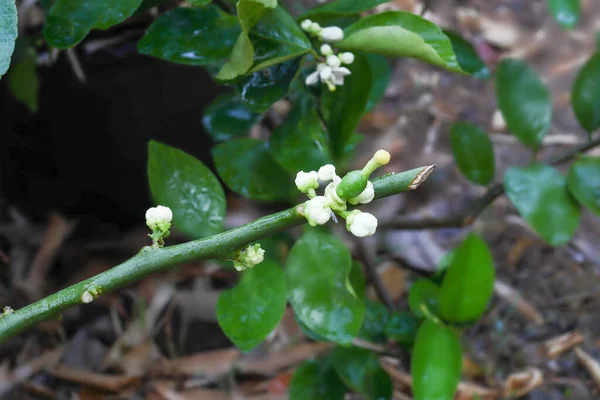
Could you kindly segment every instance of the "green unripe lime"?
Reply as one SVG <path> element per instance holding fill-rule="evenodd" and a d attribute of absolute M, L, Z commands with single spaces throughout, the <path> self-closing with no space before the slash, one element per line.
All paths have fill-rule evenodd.
<path fill-rule="evenodd" d="M 357 171 L 352 171 L 345 175 L 337 187 L 336 190 L 337 195 L 344 200 L 348 200 L 353 198 L 357 196 L 362 193 L 365 189 L 367 185 L 368 181 L 368 177 L 363 174 L 362 171 L 356 170 Z"/>
<path fill-rule="evenodd" d="M 418 331 L 411 362 L 411 373 L 413 380 L 413 394 L 415 400 L 453 400 L 461 376 L 462 360 L 462 351 L 458 336 L 454 331 L 442 324 L 436 323 L 429 320 L 425 320 Z"/>

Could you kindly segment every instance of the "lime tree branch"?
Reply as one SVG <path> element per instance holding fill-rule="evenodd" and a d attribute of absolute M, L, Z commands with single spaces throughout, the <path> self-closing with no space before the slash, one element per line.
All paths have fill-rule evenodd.
<path fill-rule="evenodd" d="M 383 229 L 426 229 L 449 228 L 458 228 L 470 226 L 483 211 L 497 198 L 506 192 L 502 183 L 496 183 L 488 188 L 486 193 L 474 202 L 466 214 L 442 217 L 426 217 L 422 218 L 398 217 L 383 222 L 378 226 Z M 540 162 L 552 165 L 557 165 L 571 160 L 578 154 L 586 151 L 600 145 L 600 136 L 583 144 L 567 150 L 555 156 Z"/>
<path fill-rule="evenodd" d="M 132 258 L 102 273 L 64 289 L 14 312 L 7 307 L 4 313 L 0 315 L 0 343 L 31 327 L 44 320 L 59 317 L 62 311 L 76 305 L 90 302 L 104 293 L 116 290 L 141 279 L 153 273 L 167 269 L 173 266 L 194 260 L 226 258 L 232 255 L 235 251 L 272 234 L 306 223 L 306 219 L 301 214 L 301 206 L 297 206 L 266 216 L 248 224 L 210 237 L 173 246 L 161 248 L 145 248 Z M 436 166 L 427 166 L 395 174 L 388 174 L 373 180 L 375 199 L 416 189 L 429 175 Z"/>

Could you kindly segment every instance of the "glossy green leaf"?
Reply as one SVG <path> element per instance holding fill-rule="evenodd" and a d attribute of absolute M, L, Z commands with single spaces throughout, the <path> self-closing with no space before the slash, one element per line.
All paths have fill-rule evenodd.
<path fill-rule="evenodd" d="M 340 379 L 329 361 L 322 358 L 315 360 L 308 360 L 301 363 L 294 372 L 289 388 L 289 400 L 343 400 L 347 390 L 346 386 Z"/>
<path fill-rule="evenodd" d="M 570 191 L 579 202 L 596 214 L 600 215 L 600 157 L 590 157 L 580 156 L 570 167 L 567 179 L 567 184 Z"/>
<path fill-rule="evenodd" d="M 252 111 L 261 113 L 267 111 L 271 106 L 275 102 L 286 96 L 290 89 L 290 86 L 296 75 L 300 66 L 300 58 L 296 58 L 291 60 L 271 66 L 266 69 L 254 72 L 240 82 L 236 84 L 236 88 L 242 102 Z"/>
<path fill-rule="evenodd" d="M 5 74 L 9 67 L 12 54 L 15 47 L 15 41 L 18 35 L 17 24 L 17 9 L 15 0 L 0 0 L 0 78 Z"/>
<path fill-rule="evenodd" d="M 421 320 L 408 312 L 393 312 L 384 327 L 384 331 L 388 338 L 395 342 L 404 346 L 412 346 L 415 341 Z"/>
<path fill-rule="evenodd" d="M 349 344 L 358 333 L 362 324 L 365 311 L 364 303 L 347 289 L 346 281 L 351 270 L 351 257 L 343 242 L 326 232 L 311 229 L 304 234 L 293 247 L 286 263 L 286 275 L 289 300 L 299 319 L 314 332 L 328 340 L 343 344 Z"/>
<path fill-rule="evenodd" d="M 360 337 L 372 342 L 386 342 L 385 326 L 390 316 L 390 314 L 386 306 L 381 303 L 365 299 L 365 314 L 362 326 L 359 332 L 359 337 Z"/>
<path fill-rule="evenodd" d="M 600 127 L 600 52 L 596 52 L 585 64 L 578 73 L 573 88 L 571 97 L 572 107 L 580 125 L 590 134 Z"/>
<path fill-rule="evenodd" d="M 252 111 L 233 93 L 218 95 L 204 112 L 203 123 L 209 134 L 215 141 L 219 142 L 246 136 L 253 125 L 260 121 L 261 115 Z"/>
<path fill-rule="evenodd" d="M 283 167 L 292 173 L 302 170 L 306 171 L 317 170 L 323 165 L 331 163 L 326 133 L 316 109 L 317 105 L 312 96 L 303 96 L 294 106 L 283 123 L 274 130 L 270 138 L 270 149 L 273 156 Z"/>
<path fill-rule="evenodd" d="M 352 263 L 352 267 L 350 273 L 348 277 L 348 285 L 352 288 L 351 292 L 353 292 L 359 299 L 364 300 L 366 293 L 366 279 L 363 272 L 363 268 L 361 263 L 353 259 Z"/>
<path fill-rule="evenodd" d="M 152 195 L 156 203 L 171 208 L 173 212 L 173 226 L 177 229 L 195 239 L 219 233 L 222 229 L 222 224 L 226 209 L 226 203 L 223 189 L 214 174 L 202 163 L 190 155 L 180 150 L 151 140 L 149 144 L 148 167 L 148 178 Z"/>
<path fill-rule="evenodd" d="M 365 111 L 368 112 L 372 110 L 383 98 L 390 81 L 392 70 L 386 57 L 378 54 L 370 54 L 366 55 L 371 71 L 372 83 L 370 92 Z"/>
<path fill-rule="evenodd" d="M 250 35 L 251 40 L 255 50 L 254 57 L 254 64 L 250 71 L 254 72 L 268 67 L 300 56 L 309 52 L 312 47 L 309 39 L 290 15 L 281 7 L 278 7 L 265 13 L 259 23 L 255 26 Z"/>
<path fill-rule="evenodd" d="M 241 280 L 235 288 L 221 292 L 217 304 L 217 321 L 225 334 L 241 351 L 249 351 L 261 343 L 275 328 L 283 316 L 287 301 L 287 294 L 284 271 L 276 262 L 266 260 L 255 267 L 244 271 Z"/>
<path fill-rule="evenodd" d="M 393 387 L 391 379 L 389 375 L 381 366 L 378 355 L 374 353 L 364 349 L 353 347 L 347 347 L 337 346 L 332 353 L 332 361 L 335 369 L 340 377 L 349 387 L 363 395 L 369 400 L 391 400 Z"/>
<path fill-rule="evenodd" d="M 296 191 L 293 178 L 273 159 L 268 147 L 268 143 L 253 139 L 235 139 L 217 145 L 212 151 L 215 164 L 219 175 L 231 190 L 249 199 L 265 201 L 286 200 Z"/>
<path fill-rule="evenodd" d="M 452 71 L 461 72 L 450 40 L 437 25 L 410 12 L 390 11 L 369 16 L 360 20 L 344 30 L 345 38 L 336 45 L 343 50 L 366 52 L 398 57 L 408 57 L 415 58 Z"/>
<path fill-rule="evenodd" d="M 531 148 L 537 148 L 549 130 L 552 118 L 552 105 L 549 91 L 533 70 L 522 61 L 513 59 L 503 59 L 496 70 L 496 95 L 499 108 L 510 130 L 520 141 Z"/>
<path fill-rule="evenodd" d="M 454 251 L 442 283 L 439 294 L 439 306 L 440 314 L 448 321 L 458 323 L 474 321 L 484 313 L 493 293 L 495 274 L 493 259 L 489 249 L 485 242 L 475 234 L 471 233 L 465 239 Z"/>
<path fill-rule="evenodd" d="M 223 12 L 215 4 L 200 8 L 175 8 L 162 14 L 149 28 L 145 35 L 138 43 L 137 49 L 140 53 L 173 62 L 182 64 L 211 66 L 220 65 L 225 62 L 240 32 L 240 28 L 236 18 Z"/>
<path fill-rule="evenodd" d="M 466 40 L 459 34 L 455 32 L 444 29 L 444 33 L 450 40 L 459 65 L 461 69 L 476 78 L 486 79 L 490 77 L 490 72 L 487 66 L 480 57 L 475 48 L 470 42 Z"/>
<path fill-rule="evenodd" d="M 36 113 L 38 109 L 38 90 L 39 84 L 36 69 L 36 52 L 32 49 L 27 49 L 23 57 L 13 64 L 7 75 L 8 83 L 8 88 L 15 99 L 27 107 L 32 113 Z"/>
<path fill-rule="evenodd" d="M 51 46 L 61 49 L 72 47 L 79 43 L 93 28 L 106 29 L 127 19 L 138 9 L 142 0 L 106 0 L 102 1 L 90 0 L 56 0 L 49 10 L 43 32 L 44 37 Z"/>
<path fill-rule="evenodd" d="M 339 156 L 343 153 L 346 145 L 354 133 L 359 122 L 365 111 L 370 94 L 371 88 L 372 77 L 368 61 L 363 55 L 356 54 L 354 63 L 350 65 L 351 75 L 347 76 L 343 86 L 338 87 L 335 92 L 326 91 L 323 95 L 323 107 L 327 108 L 327 124 L 331 141 L 331 150 L 334 155 Z"/>
<path fill-rule="evenodd" d="M 486 132 L 475 125 L 464 122 L 455 122 L 451 128 L 451 135 L 450 133 L 452 152 L 459 169 L 468 179 L 477 184 L 486 185 L 494 178 L 495 170 L 495 166 L 493 146 Z"/>
<path fill-rule="evenodd" d="M 547 0 L 548 6 L 551 14 L 558 24 L 565 29 L 572 29 L 579 19 L 581 8 L 580 0 Z"/>
<path fill-rule="evenodd" d="M 218 73 L 217 78 L 223 80 L 232 80 L 246 73 L 253 66 L 254 49 L 250 39 L 248 36 L 250 29 L 257 23 L 267 10 L 277 7 L 277 0 L 238 0 L 236 5 L 237 15 L 242 30 L 233 48 L 229 58 Z"/>
<path fill-rule="evenodd" d="M 211 0 L 187 0 L 188 3 L 194 7 L 203 7 L 208 5 L 213 1 Z"/>
<path fill-rule="evenodd" d="M 453 400 L 461 376 L 462 360 L 462 351 L 458 336 L 455 332 L 441 324 L 435 323 L 429 320 L 425 320 L 419 329 L 412 356 L 411 369 L 413 396 L 415 400 Z"/>
<path fill-rule="evenodd" d="M 439 306 L 438 301 L 438 296 L 440 289 L 440 287 L 431 281 L 426 279 L 421 279 L 414 282 L 409 291 L 409 296 L 408 300 L 410 309 L 413 314 L 419 317 L 425 316 L 420 306 L 425 305 L 430 313 L 437 314 Z"/>
<path fill-rule="evenodd" d="M 324 19 L 341 17 L 360 13 L 376 7 L 379 5 L 389 2 L 391 0 L 335 0 L 313 8 L 302 15 L 298 20 L 308 19 L 316 19 L 320 20 Z"/>
<path fill-rule="evenodd" d="M 566 185 L 566 180 L 558 170 L 547 165 L 537 164 L 525 168 L 511 167 L 504 174 L 504 184 L 507 195 L 520 214 L 543 239 L 550 244 L 556 246 L 567 243 L 574 234 L 579 224 L 580 216 L 579 206 L 567 190 Z"/>

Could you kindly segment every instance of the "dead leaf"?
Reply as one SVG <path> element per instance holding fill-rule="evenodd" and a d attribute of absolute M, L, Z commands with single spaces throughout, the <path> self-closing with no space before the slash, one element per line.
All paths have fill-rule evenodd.
<path fill-rule="evenodd" d="M 388 261 L 376 269 L 387 292 L 394 301 L 398 300 L 404 295 L 407 275 L 407 271 L 401 268 L 394 261 Z M 368 294 L 369 298 L 374 299 L 378 299 L 377 295 L 373 287 L 370 286 Z"/>
<path fill-rule="evenodd" d="M 530 321 L 537 325 L 541 325 L 545 323 L 543 316 L 528 302 L 524 299 L 518 291 L 502 281 L 496 280 L 494 284 L 494 291 L 500 298 L 513 306 L 525 317 Z"/>
<path fill-rule="evenodd" d="M 153 372 L 160 375 L 179 375 L 217 377 L 226 374 L 234 368 L 234 362 L 240 357 L 240 351 L 235 348 L 204 352 L 172 360 L 162 360 L 156 367 Z"/>
<path fill-rule="evenodd" d="M 546 355 L 550 358 L 555 358 L 562 353 L 567 350 L 583 342 L 584 338 L 582 334 L 578 331 L 573 331 L 548 340 L 543 344 L 543 348 Z"/>
<path fill-rule="evenodd" d="M 521 372 L 511 374 L 506 380 L 504 390 L 504 396 L 509 397 L 521 397 L 542 385 L 544 381 L 542 371 L 537 368 L 530 368 Z"/>
<path fill-rule="evenodd" d="M 294 347 L 282 350 L 276 353 L 266 355 L 260 358 L 252 357 L 247 355 L 238 362 L 237 367 L 240 372 L 245 373 L 250 373 L 259 374 L 267 376 L 273 375 L 282 369 L 291 367 L 302 361 L 316 356 L 324 352 L 333 346 L 328 343 L 301 343 Z"/>
<path fill-rule="evenodd" d="M 576 355 L 581 364 L 583 365 L 592 377 L 594 381 L 600 390 L 600 363 L 592 357 L 579 347 L 576 347 L 575 350 Z"/>

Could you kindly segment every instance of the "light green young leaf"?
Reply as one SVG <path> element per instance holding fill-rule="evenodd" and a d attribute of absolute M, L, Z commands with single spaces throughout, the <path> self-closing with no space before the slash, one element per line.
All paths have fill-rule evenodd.
<path fill-rule="evenodd" d="M 342 17 L 360 13 L 376 7 L 379 5 L 389 2 L 391 0 L 335 0 L 313 8 L 302 15 L 299 19 L 300 21 L 306 19 L 316 19 L 320 21 L 327 19 Z"/>
<path fill-rule="evenodd" d="M 250 128 L 260 120 L 261 115 L 249 110 L 245 103 L 241 102 L 239 98 L 233 93 L 226 93 L 216 97 L 210 105 L 204 112 L 203 123 L 212 138 L 217 142 L 225 141 L 235 138 L 243 137 L 247 136 Z"/>
<path fill-rule="evenodd" d="M 299 319 L 309 328 L 317 334 L 328 340 L 342 344 L 349 344 L 358 333 L 362 324 L 365 311 L 363 301 L 347 290 L 346 282 L 351 270 L 351 258 L 349 252 L 341 241 L 330 234 L 311 229 L 304 234 L 296 243 L 291 250 L 286 263 L 286 276 L 289 300 Z"/>
<path fill-rule="evenodd" d="M 569 241 L 577 229 L 580 219 L 580 212 L 579 205 L 567 190 L 565 179 L 558 170 L 547 165 L 535 164 L 526 168 L 511 167 L 505 172 L 504 183 L 507 195 L 520 214 L 545 241 L 554 246 L 563 245 Z"/>
<path fill-rule="evenodd" d="M 287 301 L 287 293 L 284 273 L 282 268 L 275 262 L 266 260 L 253 268 L 243 271 L 241 280 L 235 288 L 221 292 L 217 304 L 217 320 L 226 336 L 242 351 L 249 351 L 261 343 L 275 328 L 283 316 Z"/>
<path fill-rule="evenodd" d="M 455 122 L 451 128 L 451 145 L 454 158 L 460 170 L 468 179 L 477 184 L 482 185 L 487 185 L 494 178 L 495 170 L 495 166 L 493 146 L 486 132 L 472 124 L 464 122 Z"/>
<path fill-rule="evenodd" d="M 36 52 L 32 49 L 27 49 L 25 55 L 17 62 L 12 66 L 7 75 L 9 89 L 14 98 L 27 107 L 32 113 L 36 113 L 38 109 L 38 89 L 39 85 L 38 78 L 36 71 Z"/>
<path fill-rule="evenodd" d="M 438 299 L 440 313 L 445 320 L 457 323 L 472 322 L 481 316 L 485 311 L 493 293 L 495 274 L 493 259 L 486 243 L 476 235 L 471 233 L 466 238 L 454 251 L 441 286 Z"/>
<path fill-rule="evenodd" d="M 219 66 L 226 60 L 240 32 L 240 28 L 236 18 L 224 13 L 215 4 L 200 8 L 175 8 L 162 14 L 159 18 L 155 20 L 137 46 L 140 53 L 173 62 L 182 64 L 212 66 Z"/>
<path fill-rule="evenodd" d="M 285 171 L 275 160 L 270 153 L 268 143 L 253 139 L 235 139 L 220 144 L 213 148 L 213 157 L 219 175 L 231 190 L 249 199 L 264 201 L 286 200 L 297 191 L 294 184 L 294 178 Z"/>
<path fill-rule="evenodd" d="M 369 400 L 391 400 L 393 388 L 391 379 L 389 375 L 381 366 L 378 355 L 370 351 L 361 348 L 336 346 L 332 354 L 332 361 L 335 369 L 340 377 L 349 387 L 363 395 Z"/>
<path fill-rule="evenodd" d="M 398 57 L 409 57 L 418 59 L 455 72 L 463 72 L 460 68 L 450 40 L 439 27 L 429 21 L 411 13 L 396 11 L 390 11 L 365 17 L 344 30 L 345 39 L 336 45 L 345 50 L 379 54 Z"/>
<path fill-rule="evenodd" d="M 285 169 L 292 173 L 302 170 L 307 171 L 318 170 L 320 166 L 331 163 L 326 133 L 316 110 L 317 104 L 312 96 L 303 96 L 294 106 L 283 123 L 274 130 L 270 138 L 270 149 L 273 156 Z"/>
<path fill-rule="evenodd" d="M 473 45 L 457 33 L 447 30 L 443 30 L 444 34 L 450 39 L 454 51 L 459 65 L 462 70 L 476 78 L 486 79 L 490 77 L 490 71 L 477 52 Z"/>
<path fill-rule="evenodd" d="M 226 206 L 224 192 L 219 182 L 212 172 L 202 163 L 190 155 L 182 151 L 152 140 L 149 144 L 148 169 L 148 178 L 152 195 L 157 204 L 169 207 L 173 210 L 173 223 L 174 227 L 195 239 L 215 234 L 221 231 Z"/>
<path fill-rule="evenodd" d="M 567 179 L 567 184 L 570 191 L 577 200 L 591 211 L 600 216 L 600 157 L 592 157 L 580 156 L 570 167 Z"/>
<path fill-rule="evenodd" d="M 289 388 L 289 396 L 290 400 L 343 400 L 346 392 L 348 391 L 345 384 L 341 381 L 328 359 L 322 357 L 315 360 L 308 360 L 301 363 L 296 369 L 292 377 Z"/>
<path fill-rule="evenodd" d="M 15 41 L 18 35 L 17 24 L 17 9 L 15 0 L 0 0 L 0 78 L 5 74 L 9 67 L 12 54 L 15 47 Z"/>
<path fill-rule="evenodd" d="M 142 0 L 107 0 L 103 1 L 91 0 L 56 0 L 49 11 L 43 31 L 43 35 L 51 46 L 61 49 L 73 47 L 78 43 L 93 29 L 107 29 L 129 18 L 140 6 Z"/>
<path fill-rule="evenodd" d="M 558 24 L 565 29 L 572 29 L 579 19 L 581 8 L 580 0 L 547 0 L 548 6 L 551 14 Z"/>
<path fill-rule="evenodd" d="M 496 95 L 499 108 L 510 130 L 522 143 L 533 149 L 538 147 L 549 130 L 552 118 L 552 105 L 549 91 L 533 70 L 522 61 L 514 59 L 503 59 L 496 70 Z"/>
<path fill-rule="evenodd" d="M 600 127 L 600 52 L 596 52 L 586 63 L 580 70 L 577 75 L 572 91 L 571 100 L 573 110 L 581 126 L 590 134 Z"/>

